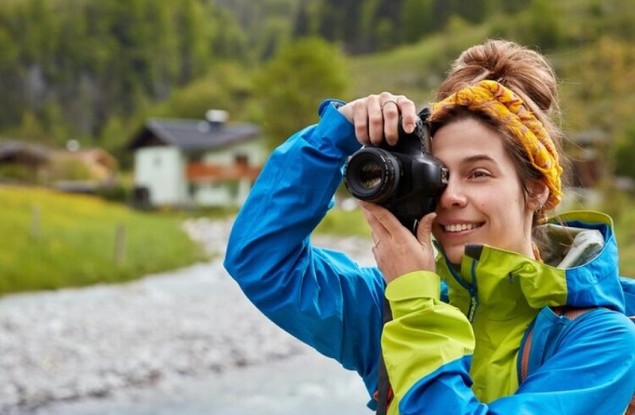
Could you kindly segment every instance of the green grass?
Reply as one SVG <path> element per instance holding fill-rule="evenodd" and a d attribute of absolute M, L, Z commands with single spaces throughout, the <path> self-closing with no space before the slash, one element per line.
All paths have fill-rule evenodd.
<path fill-rule="evenodd" d="M 83 286 L 99 283 L 113 283 L 131 280 L 152 273 L 188 265 L 205 258 L 202 251 L 180 228 L 180 220 L 172 216 L 137 212 L 123 206 L 85 195 L 69 195 L 36 188 L 0 187 L 0 274 L 0 295 L 15 292 Z"/>

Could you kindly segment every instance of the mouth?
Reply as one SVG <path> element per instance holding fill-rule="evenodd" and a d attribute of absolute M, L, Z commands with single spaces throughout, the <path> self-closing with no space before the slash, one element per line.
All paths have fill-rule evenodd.
<path fill-rule="evenodd" d="M 484 221 L 479 223 L 460 223 L 445 225 L 441 225 L 442 232 L 451 233 L 457 233 L 469 231 L 479 228 L 484 225 Z"/>

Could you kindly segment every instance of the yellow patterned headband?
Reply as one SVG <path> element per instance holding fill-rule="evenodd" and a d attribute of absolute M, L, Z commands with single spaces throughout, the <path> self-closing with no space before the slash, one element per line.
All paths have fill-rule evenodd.
<path fill-rule="evenodd" d="M 431 105 L 431 112 L 430 121 L 437 119 L 445 110 L 460 106 L 472 111 L 481 112 L 495 119 L 502 120 L 510 132 L 520 141 L 532 165 L 543 174 L 550 192 L 549 197 L 544 207 L 547 210 L 555 208 L 559 203 L 562 197 L 561 182 L 562 167 L 560 165 L 557 150 L 552 140 L 543 125 L 526 106 L 520 97 L 504 86 L 494 81 L 484 80 L 476 84 L 462 89 L 449 96 L 443 100 Z"/>

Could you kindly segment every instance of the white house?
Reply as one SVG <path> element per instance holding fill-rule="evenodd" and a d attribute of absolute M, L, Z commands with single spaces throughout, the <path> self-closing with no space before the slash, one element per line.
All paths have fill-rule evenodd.
<path fill-rule="evenodd" d="M 211 110 L 206 115 L 206 120 L 177 119 L 149 119 L 139 133 L 134 136 L 129 146 L 134 152 L 134 174 L 135 200 L 137 204 L 148 207 L 169 206 L 183 207 L 188 206 L 240 206 L 245 199 L 268 154 L 263 142 L 258 125 L 248 123 L 226 123 L 227 117 L 225 111 Z"/>

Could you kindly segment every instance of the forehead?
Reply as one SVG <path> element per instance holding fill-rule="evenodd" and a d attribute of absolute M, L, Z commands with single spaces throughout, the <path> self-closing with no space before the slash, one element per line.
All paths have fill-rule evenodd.
<path fill-rule="evenodd" d="M 432 154 L 446 163 L 472 159 L 479 156 L 485 156 L 494 160 L 511 163 L 511 158 L 506 152 L 503 142 L 504 138 L 503 134 L 497 131 L 489 125 L 473 118 L 465 118 L 448 123 L 436 131 L 432 139 L 431 146 Z"/>

